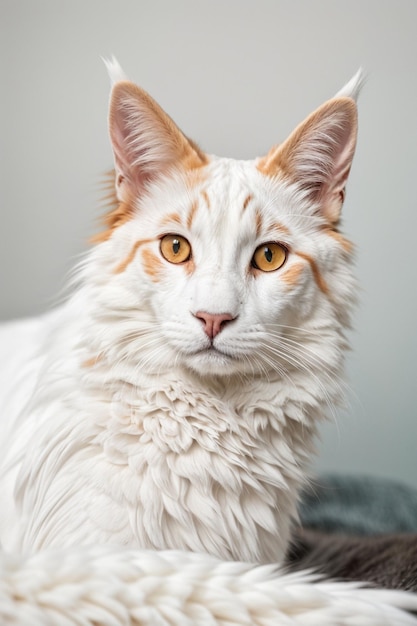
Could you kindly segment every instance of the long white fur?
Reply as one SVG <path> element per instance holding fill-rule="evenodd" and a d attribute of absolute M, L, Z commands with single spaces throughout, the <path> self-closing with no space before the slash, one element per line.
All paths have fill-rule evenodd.
<path fill-rule="evenodd" d="M 358 97 L 363 86 L 365 81 L 365 75 L 362 68 L 359 68 L 355 75 L 338 91 L 335 97 L 349 97 L 357 101 Z M 109 72 L 113 72 L 112 71 L 108 65 Z"/>
<path fill-rule="evenodd" d="M 416 609 L 415 596 L 387 591 L 361 590 L 351 585 L 316 582 L 306 574 L 286 575 L 232 562 L 279 563 L 283 558 L 296 512 L 298 492 L 305 481 L 318 423 L 342 397 L 344 335 L 356 289 L 348 255 L 338 241 L 324 233 L 317 209 L 294 184 L 261 175 L 255 163 L 212 158 L 206 168 L 206 182 L 188 186 L 181 172 L 172 172 L 148 186 L 136 203 L 134 216 L 105 241 L 92 249 L 80 270 L 80 285 L 65 305 L 40 319 L 12 323 L 0 328 L 0 404 L 5 435 L 0 446 L 1 542 L 14 556 L 4 556 L 0 567 L 2 623 L 59 624 L 280 624 L 414 624 L 417 620 L 394 609 L 395 605 Z M 200 201 L 203 188 L 212 207 L 197 211 L 193 225 L 196 269 L 191 278 L 174 266 L 167 266 L 156 284 L 136 257 L 121 272 L 116 269 L 138 239 L 153 240 L 161 219 L 174 210 L 185 220 L 191 203 Z M 313 257 L 329 289 L 327 294 L 316 285 L 310 264 L 304 260 L 300 279 L 293 288 L 264 275 L 249 283 L 246 270 L 253 248 L 253 223 L 260 206 L 266 230 L 278 220 L 291 235 L 288 245 Z M 191 311 L 232 312 L 237 319 L 215 338 L 218 355 L 206 354 L 207 336 Z M 115 83 L 126 78 L 115 59 L 108 66 Z M 242 202 L 249 192 L 255 197 L 242 218 Z M 343 93 L 357 93 L 358 76 Z M 300 258 L 290 258 L 287 267 L 300 262 Z M 158 255 L 157 243 L 149 245 L 152 253 Z M 199 257 L 199 250 L 210 250 L 212 254 Z M 170 548 L 187 552 L 159 552 Z"/>
<path fill-rule="evenodd" d="M 126 626 L 291 626 L 412 626 L 417 620 L 392 606 L 397 603 L 417 610 L 417 598 L 406 593 L 359 589 L 357 585 L 321 582 L 309 573 L 282 574 L 273 566 L 256 567 L 234 562 L 220 562 L 209 555 L 175 552 L 148 552 L 101 546 L 61 552 L 47 550 L 29 557 L 2 555 L 0 559 L 0 620 L 2 624 L 41 626 L 74 626 L 79 625 Z"/>
<path fill-rule="evenodd" d="M 128 78 L 124 71 L 117 60 L 114 55 L 110 59 L 102 58 L 108 72 L 112 85 L 120 81 L 128 80 Z"/>

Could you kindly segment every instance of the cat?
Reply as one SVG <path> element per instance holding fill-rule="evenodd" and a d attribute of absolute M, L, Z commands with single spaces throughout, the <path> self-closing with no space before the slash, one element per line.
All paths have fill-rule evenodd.
<path fill-rule="evenodd" d="M 113 80 L 109 114 L 109 131 L 114 154 L 116 203 L 105 219 L 105 228 L 78 269 L 77 283 L 65 304 L 40 318 L 7 323 L 1 329 L 0 403 L 3 424 L 0 482 L 1 503 L 0 536 L 2 545 L 12 553 L 71 554 L 70 564 L 89 556 L 88 545 L 110 544 L 132 550 L 177 550 L 208 554 L 223 561 L 243 561 L 255 564 L 282 563 L 288 546 L 300 489 L 305 483 L 320 421 L 341 401 L 346 334 L 356 293 L 351 244 L 339 231 L 341 211 L 357 138 L 357 96 L 362 81 L 360 73 L 298 126 L 286 141 L 251 162 L 209 156 L 187 137 L 147 93 L 127 79 L 115 60 L 107 63 Z M 306 587 L 305 607 L 302 595 L 295 600 L 296 612 L 322 611 L 313 623 L 334 623 L 330 605 L 339 601 L 349 615 L 349 588 L 321 587 L 310 578 L 293 576 L 289 581 Z M 415 598 L 383 592 L 381 601 L 416 608 Z M 415 623 L 412 618 L 384 605 L 394 623 Z M 322 597 L 325 588 L 330 598 L 311 605 L 310 593 Z M 176 567 L 186 567 L 192 556 L 178 555 Z M 378 596 L 365 596 L 367 606 Z M 49 572 L 47 556 L 42 566 Z M 141 559 L 153 559 L 148 552 Z"/>

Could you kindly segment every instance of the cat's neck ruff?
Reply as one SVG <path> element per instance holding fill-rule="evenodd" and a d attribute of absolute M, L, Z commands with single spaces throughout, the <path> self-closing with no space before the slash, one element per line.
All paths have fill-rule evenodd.
<path fill-rule="evenodd" d="M 18 440 L 31 442 L 29 451 L 21 450 L 21 468 L 17 492 L 18 518 L 27 522 L 14 528 L 8 543 L 23 548 L 98 542 L 117 542 L 152 549 L 175 548 L 208 552 L 226 559 L 240 559 L 256 562 L 280 561 L 284 555 L 296 509 L 298 490 L 305 480 L 317 424 L 327 410 L 328 397 L 323 392 L 324 384 L 330 394 L 327 371 L 312 377 L 301 368 L 285 376 L 207 377 L 174 366 L 157 372 L 132 369 L 129 381 L 124 368 L 109 367 L 105 357 L 89 362 L 85 361 L 87 346 L 81 337 L 100 335 L 100 325 L 92 331 L 88 313 L 83 319 L 74 315 L 74 310 L 80 310 L 82 290 L 56 314 L 56 322 L 49 316 L 46 321 L 50 331 L 39 389 L 30 406 L 31 419 L 23 423 Z M 60 400 L 50 401 L 50 389 L 59 390 Z M 27 523 L 28 515 L 42 523 Z M 16 459 L 14 448 L 8 452 Z"/>

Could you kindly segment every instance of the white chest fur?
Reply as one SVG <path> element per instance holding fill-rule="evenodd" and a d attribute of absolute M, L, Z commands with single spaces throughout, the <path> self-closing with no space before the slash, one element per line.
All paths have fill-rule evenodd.
<path fill-rule="evenodd" d="M 174 548 L 208 552 L 224 558 L 264 562 L 281 560 L 287 544 L 291 521 L 295 517 L 298 488 L 304 479 L 306 461 L 310 456 L 318 413 L 309 393 L 303 403 L 301 385 L 284 387 L 282 382 L 247 381 L 236 379 L 212 381 L 173 371 L 157 376 L 140 376 L 137 386 L 105 381 L 105 364 L 98 363 L 80 376 L 80 368 L 70 371 L 70 358 L 62 372 L 56 366 L 46 370 L 38 396 L 32 398 L 29 416 L 18 430 L 16 440 L 31 442 L 28 446 L 11 447 L 10 452 L 21 465 L 15 494 L 18 524 L 13 520 L 13 528 L 7 529 L 8 544 L 26 548 L 91 543 L 121 543 L 136 547 L 159 549 Z M 49 391 L 53 386 L 55 400 L 51 403 Z"/>

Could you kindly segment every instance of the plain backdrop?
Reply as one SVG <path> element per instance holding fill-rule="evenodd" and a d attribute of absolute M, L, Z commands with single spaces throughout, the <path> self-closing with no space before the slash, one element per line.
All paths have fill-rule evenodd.
<path fill-rule="evenodd" d="M 357 272 L 361 286 L 361 300 L 351 338 L 352 348 L 349 363 L 349 407 L 323 428 L 317 469 L 389 477 L 417 486 L 416 350 L 417 116 L 417 1 L 411 0 L 13 0 L 0 0 L 1 167 L 0 172 L 0 319 L 36 314 L 52 306 L 76 257 L 86 249 L 101 213 L 100 184 L 103 173 L 113 166 L 106 126 L 109 81 L 101 58 L 115 54 L 129 76 L 152 94 L 184 130 L 209 152 L 246 159 L 265 153 L 271 145 L 284 139 L 298 122 L 339 89 L 361 65 L 369 76 L 361 97 L 359 142 L 344 209 L 344 231 L 357 247 Z"/>

